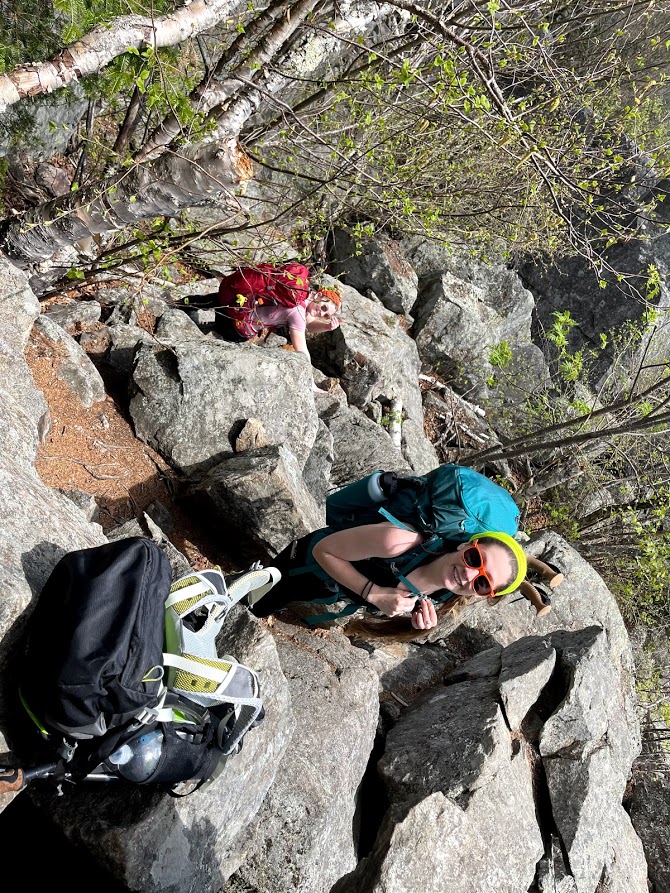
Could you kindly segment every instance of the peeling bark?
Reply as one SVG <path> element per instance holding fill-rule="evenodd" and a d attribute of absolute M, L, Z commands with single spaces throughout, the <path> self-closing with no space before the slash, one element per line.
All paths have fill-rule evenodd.
<path fill-rule="evenodd" d="M 72 84 L 81 78 L 99 71 L 131 47 L 139 49 L 145 46 L 157 48 L 175 45 L 215 25 L 236 7 L 235 0 L 194 0 L 171 14 L 156 18 L 131 15 L 115 19 L 113 28 L 103 25 L 96 28 L 70 46 L 49 62 L 38 62 L 17 67 L 14 71 L 0 76 L 0 113 L 24 97 L 55 90 Z"/>
<path fill-rule="evenodd" d="M 254 20 L 247 36 L 252 44 L 255 30 L 262 31 L 263 25 L 269 21 L 270 26 L 242 63 L 236 59 L 238 47 L 242 40 L 236 41 L 222 57 L 211 83 L 205 87 L 197 87 L 191 101 L 197 101 L 197 110 L 216 122 L 216 135 L 223 133 L 238 133 L 246 121 L 257 109 L 263 94 L 252 86 L 256 71 L 275 59 L 317 4 L 318 0 L 300 0 L 294 3 L 284 3 L 269 8 L 265 16 Z M 180 126 L 176 116 L 170 116 L 152 135 L 140 152 L 139 159 L 151 158 L 179 134 Z M 282 74 L 273 78 L 278 86 L 287 80 Z M 224 81 L 216 80 L 231 71 Z"/>
<path fill-rule="evenodd" d="M 229 73 L 243 64 L 243 56 L 247 53 L 245 69 L 249 69 L 251 59 L 255 60 L 261 48 L 261 36 L 281 14 L 290 18 L 287 12 L 294 0 L 273 0 L 265 11 L 253 19 L 222 54 L 213 72 L 209 73 L 192 91 L 189 97 L 192 106 L 201 114 L 205 115 L 215 106 L 223 102 L 231 94 Z M 180 134 L 181 124 L 175 114 L 169 114 L 151 134 L 136 157 L 139 162 L 153 157 Z M 263 42 L 267 43 L 267 35 Z M 239 87 L 239 81 L 235 84 Z"/>
<path fill-rule="evenodd" d="M 110 233 L 152 216 L 170 216 L 188 207 L 217 203 L 228 209 L 232 215 L 246 215 L 234 193 L 241 192 L 253 173 L 252 164 L 234 136 L 223 140 L 198 144 L 179 154 L 167 153 L 152 164 L 138 166 L 84 190 L 69 193 L 5 223 L 0 235 L 0 248 L 18 265 L 27 265 L 49 258 L 62 247 L 97 234 Z"/>

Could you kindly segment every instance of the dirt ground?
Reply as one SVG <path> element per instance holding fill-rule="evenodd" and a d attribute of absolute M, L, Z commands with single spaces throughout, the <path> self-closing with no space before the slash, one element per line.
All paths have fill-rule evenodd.
<path fill-rule="evenodd" d="M 62 355 L 49 340 L 34 330 L 24 353 L 37 387 L 44 393 L 51 419 L 51 430 L 40 446 L 35 466 L 38 474 L 47 486 L 69 490 L 81 490 L 94 496 L 99 508 L 99 522 L 105 532 L 133 518 L 138 518 L 156 499 L 167 508 L 175 525 L 165 534 L 197 570 L 219 565 L 226 571 L 234 565 L 223 552 L 214 531 L 196 522 L 180 505 L 183 483 L 176 472 L 152 449 L 136 437 L 122 397 L 108 394 L 105 400 L 94 404 L 90 409 L 85 408 L 60 379 L 58 373 Z"/>

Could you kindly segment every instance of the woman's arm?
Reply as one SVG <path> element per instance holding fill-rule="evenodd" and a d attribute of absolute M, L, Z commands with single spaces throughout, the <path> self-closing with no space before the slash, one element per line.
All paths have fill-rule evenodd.
<path fill-rule="evenodd" d="M 296 351 L 305 355 L 310 366 L 310 375 L 311 373 L 311 357 L 306 342 L 305 331 L 303 330 L 289 327 L 289 335 L 292 345 Z M 325 392 L 312 381 L 312 391 L 321 394 Z"/>
<path fill-rule="evenodd" d="M 353 592 L 360 594 L 370 581 L 352 566 L 352 562 L 375 557 L 390 558 L 399 556 L 420 543 L 423 538 L 421 534 L 399 528 L 389 522 L 362 526 L 334 533 L 319 541 L 313 551 L 313 557 L 332 578 Z M 416 601 L 416 596 L 394 587 L 381 587 L 374 584 L 366 594 L 366 600 L 388 616 L 406 613 L 411 610 Z"/>
<path fill-rule="evenodd" d="M 302 353 L 306 356 L 311 366 L 311 357 L 306 343 L 305 330 L 291 327 L 289 325 L 289 335 L 291 343 L 295 351 Z"/>
<path fill-rule="evenodd" d="M 331 331 L 339 327 L 341 323 L 341 319 L 334 317 L 315 317 L 308 313 L 306 317 L 306 323 L 307 329 L 310 333 L 317 334 L 321 332 Z"/>

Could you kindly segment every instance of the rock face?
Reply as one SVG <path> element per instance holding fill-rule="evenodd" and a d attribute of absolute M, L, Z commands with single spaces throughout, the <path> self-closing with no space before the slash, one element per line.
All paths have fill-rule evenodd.
<path fill-rule="evenodd" d="M 342 874 L 355 868 L 357 857 L 352 827 L 354 823 L 357 792 L 373 746 L 379 708 L 376 676 L 369 667 L 366 653 L 352 647 L 344 636 L 334 630 L 326 639 L 318 639 L 302 630 L 278 622 L 274 629 L 281 664 L 289 685 L 295 718 L 295 731 L 263 806 L 249 830 L 248 857 L 220 893 L 292 893 L 327 893 Z"/>
<path fill-rule="evenodd" d="M 89 408 L 96 402 L 104 400 L 106 395 L 104 383 L 100 374 L 80 345 L 62 328 L 60 324 L 47 315 L 42 315 L 35 320 L 35 328 L 42 336 L 60 346 L 64 355 L 59 367 L 58 374 L 69 389 L 80 401 L 83 406 Z"/>
<path fill-rule="evenodd" d="M 66 551 L 96 545 L 105 541 L 100 526 L 89 523 L 81 511 L 64 495 L 45 486 L 35 473 L 34 462 L 40 437 L 48 430 L 48 411 L 42 394 L 36 388 L 23 354 L 32 327 L 40 312 L 39 303 L 29 287 L 25 276 L 0 256 L 1 280 L 3 284 L 3 298 L 0 302 L 0 362 L 3 372 L 0 390 L 0 407 L 3 423 L 0 427 L 0 491 L 2 495 L 2 521 L 0 529 L 0 676 L 9 682 L 6 666 L 14 640 L 30 607 L 57 561 Z M 6 703 L 10 694 L 5 687 L 0 690 L 0 729 L 7 726 Z M 0 748 L 6 750 L 4 735 L 0 731 Z"/>
<path fill-rule="evenodd" d="M 418 380 L 420 362 L 416 344 L 404 331 L 395 314 L 388 311 L 380 304 L 365 297 L 353 288 L 341 285 L 344 324 L 334 332 L 314 339 L 317 343 L 311 350 L 317 364 L 325 373 L 339 376 L 350 404 L 362 409 L 371 401 L 380 397 L 390 400 L 394 396 L 401 397 L 406 415 L 420 423 L 423 417 Z"/>
<path fill-rule="evenodd" d="M 253 546 L 251 553 L 274 557 L 293 539 L 325 526 L 325 506 L 318 506 L 305 484 L 296 458 L 287 447 L 281 445 L 246 451 L 223 462 L 214 468 L 194 487 L 194 491 L 206 494 L 231 535 L 243 530 Z"/>
<path fill-rule="evenodd" d="M 506 271 L 510 290 L 506 316 L 498 303 L 493 305 L 490 292 L 480 285 L 460 279 L 448 272 L 433 274 L 420 280 L 420 292 L 414 312 L 415 320 L 412 330 L 421 358 L 437 369 L 449 380 L 458 381 L 458 389 L 472 393 L 477 402 L 489 404 L 509 403 L 516 404 L 523 403 L 529 393 L 548 380 L 547 370 L 540 350 L 530 342 L 530 316 L 533 305 L 532 296 Z M 496 351 L 504 344 L 509 352 L 505 360 L 496 358 Z"/>
<path fill-rule="evenodd" d="M 667 789 L 667 773 L 670 761 L 664 754 L 660 768 L 664 771 L 652 770 L 644 773 L 634 784 L 630 813 L 633 826 L 643 845 L 649 865 L 649 877 L 655 891 L 661 892 L 670 889 L 670 802 Z"/>
<path fill-rule="evenodd" d="M 84 847 L 128 889 L 149 893 L 405 893 L 409 890 L 489 893 L 647 893 L 643 847 L 621 803 L 640 744 L 630 646 L 620 614 L 602 579 L 557 535 L 532 538 L 527 550 L 561 566 L 566 578 L 554 595 L 553 612 L 538 621 L 526 602 L 510 595 L 485 611 L 472 604 L 442 628 L 410 644 L 342 634 L 341 628 L 307 630 L 291 612 L 259 622 L 238 605 L 225 627 L 217 647 L 259 670 L 266 716 L 210 787 L 178 800 L 141 787 L 76 785 L 59 798 L 48 784 L 26 792 L 71 840 Z M 130 407 L 138 434 L 178 468 L 196 493 L 204 494 L 241 557 L 245 541 L 270 558 L 294 537 L 323 525 L 326 493 L 375 470 L 424 471 L 440 461 L 424 435 L 417 345 L 389 307 L 345 287 L 343 329 L 314 339 L 315 377 L 329 392 L 314 395 L 305 359 L 279 347 L 227 344 L 156 295 L 151 300 L 152 332 L 139 328 L 140 309 L 121 288 L 100 290 L 108 345 L 99 368 L 131 386 Z M 5 373 L 0 388 L 0 482 L 4 520 L 0 529 L 0 678 L 7 687 L 9 656 L 31 605 L 63 552 L 106 541 L 89 502 L 45 488 L 33 469 L 39 438 L 49 425 L 47 408 L 21 353 L 40 309 L 22 274 L 5 264 L 6 300 L 0 302 L 0 359 Z M 483 314 L 495 314 L 502 334 L 525 325 L 525 292 L 504 303 L 517 286 L 501 268 L 479 274 L 466 260 L 428 270 L 428 245 L 407 252 L 420 284 L 450 276 L 475 295 Z M 165 549 L 176 577 L 188 563 L 158 526 L 165 514 L 157 506 L 109 536 L 148 535 Z M 381 423 L 390 395 L 401 396 L 406 419 L 401 450 Z M 664 858 L 663 840 L 650 831 L 638 803 L 637 824 L 655 860 Z M 0 729 L 10 728 L 7 689 L 0 688 Z M 472 427 L 481 416 L 461 398 L 457 403 Z M 439 411 L 447 416 L 454 404 L 439 400 Z"/>
<path fill-rule="evenodd" d="M 398 241 L 383 236 L 373 239 L 364 239 L 360 249 L 355 240 L 341 228 L 334 232 L 332 255 L 332 266 L 334 275 L 343 277 L 344 282 L 369 297 L 373 295 L 388 309 L 394 313 L 409 316 L 416 298 L 418 279 L 417 274 L 405 255 Z"/>
<path fill-rule="evenodd" d="M 509 425 L 516 406 L 521 405 L 534 390 L 548 383 L 548 370 L 541 351 L 531 340 L 531 325 L 535 299 L 516 272 L 510 269 L 498 258 L 483 260 L 464 250 L 412 237 L 402 240 L 401 247 L 419 277 L 417 301 L 412 311 L 414 322 L 412 329 L 422 360 L 439 366 L 439 372 L 449 380 L 456 390 L 490 409 L 498 426 Z M 508 349 L 496 353 L 496 348 L 504 343 Z"/>
<path fill-rule="evenodd" d="M 601 276 L 597 275 L 581 258 L 567 258 L 557 265 L 547 265 L 535 260 L 522 263 L 519 273 L 527 287 L 531 289 L 536 299 L 538 325 L 549 329 L 554 322 L 553 313 L 568 311 L 579 324 L 569 334 L 569 350 L 574 351 L 600 343 L 601 336 L 607 336 L 626 323 L 641 325 L 646 306 L 639 293 L 645 296 L 650 267 L 655 267 L 660 274 L 659 291 L 655 304 L 659 312 L 655 328 L 661 332 L 667 328 L 667 316 L 670 305 L 670 292 L 667 285 L 667 276 L 670 265 L 670 245 L 666 229 L 643 224 L 641 231 L 644 240 L 631 240 L 628 244 L 615 246 L 611 249 Z M 597 351 L 591 361 L 592 380 L 594 385 L 610 371 L 621 373 L 621 368 L 612 369 L 612 363 L 621 363 L 610 348 Z M 650 347 L 642 340 L 640 351 L 645 350 L 645 362 L 667 363 L 669 355 L 667 337 L 654 337 Z M 630 367 L 634 369 L 639 353 L 635 352 L 629 359 Z M 623 283 L 608 269 L 624 274 Z M 607 285 L 601 288 L 599 279 Z"/>
<path fill-rule="evenodd" d="M 546 842 L 555 836 L 567 856 L 562 888 L 591 893 L 601 889 L 647 892 L 647 869 L 642 847 L 620 802 L 635 751 L 636 729 L 629 729 L 624 708 L 626 680 L 614 669 L 603 628 L 591 627 L 576 632 L 521 639 L 504 649 L 497 646 L 465 665 L 412 705 L 388 734 L 384 754 L 377 765 L 391 804 L 371 853 L 334 888 L 334 893 L 420 889 L 435 891 L 516 891 L 529 889 L 537 879 L 538 864 L 546 857 Z"/>
<path fill-rule="evenodd" d="M 138 436 L 154 447 L 176 467 L 194 475 L 207 470 L 224 457 L 232 455 L 236 437 L 249 417 L 261 420 L 270 443 L 279 444 L 288 440 L 300 466 L 304 466 L 315 440 L 318 424 L 311 388 L 311 375 L 303 357 L 287 351 L 256 349 L 254 345 L 238 346 L 206 339 L 198 332 L 195 339 L 156 347 L 140 346 L 131 376 L 135 393 L 130 402 L 130 410 Z"/>

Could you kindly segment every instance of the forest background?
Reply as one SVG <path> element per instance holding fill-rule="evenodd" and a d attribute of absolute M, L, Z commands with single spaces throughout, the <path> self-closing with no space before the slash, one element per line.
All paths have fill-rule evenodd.
<path fill-rule="evenodd" d="M 35 292 L 44 300 L 59 294 L 86 297 L 101 278 L 145 281 L 184 281 L 210 275 L 207 258 L 232 267 L 243 261 L 250 233 L 265 239 L 265 259 L 281 260 L 288 237 L 295 254 L 325 270 L 332 232 L 341 227 L 361 243 L 379 233 L 439 240 L 516 268 L 530 262 L 550 267 L 579 257 L 613 307 L 624 299 L 636 308 L 626 323 L 586 344 L 578 320 L 566 309 L 536 335 L 553 367 L 550 387 L 527 394 L 523 413 L 497 423 L 500 448 L 441 456 L 495 473 L 520 502 L 526 530 L 553 526 L 601 572 L 639 642 L 639 685 L 649 733 L 667 736 L 670 707 L 667 643 L 670 615 L 670 456 L 665 442 L 670 421 L 670 373 L 659 344 L 668 347 L 666 270 L 651 263 L 632 273 L 616 264 L 620 246 L 662 238 L 667 230 L 666 191 L 670 169 L 669 108 L 670 10 L 657 0 L 507 0 L 434 2 L 332 3 L 327 0 L 210 0 L 138 2 L 126 0 L 0 0 L 0 104 L 7 156 L 33 138 L 40 97 L 56 90 L 87 107 L 80 124 L 52 162 L 49 184 L 4 160 L 0 165 L 4 221 L 0 225 L 0 249 L 30 273 Z M 490 348 L 489 361 L 500 379 L 514 375 L 504 341 Z M 191 209 L 215 204 L 221 221 L 203 228 Z"/>

